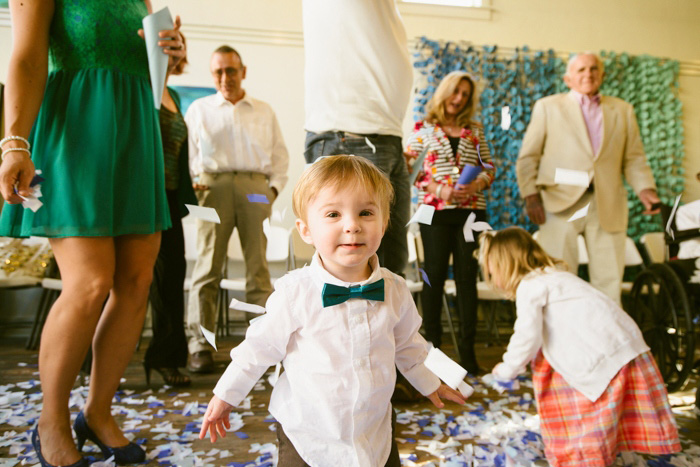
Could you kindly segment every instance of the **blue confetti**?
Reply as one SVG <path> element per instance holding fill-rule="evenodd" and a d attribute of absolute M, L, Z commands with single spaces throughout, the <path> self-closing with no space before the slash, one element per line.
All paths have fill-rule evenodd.
<path fill-rule="evenodd" d="M 425 269 L 419 268 L 419 273 L 420 271 L 423 280 L 428 286 L 432 287 L 428 278 L 428 274 L 423 270 Z"/>
<path fill-rule="evenodd" d="M 243 432 L 238 431 L 233 433 L 240 439 L 249 439 L 249 435 Z"/>
<path fill-rule="evenodd" d="M 269 201 L 265 194 L 246 194 L 247 198 L 249 202 L 256 203 L 260 203 L 269 204 Z"/>

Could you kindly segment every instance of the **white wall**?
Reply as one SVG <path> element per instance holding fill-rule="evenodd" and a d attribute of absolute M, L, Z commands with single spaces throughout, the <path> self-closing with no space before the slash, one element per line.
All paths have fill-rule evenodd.
<path fill-rule="evenodd" d="M 589 0 L 582 2 L 551 0 L 491 0 L 491 11 L 480 11 L 470 17 L 454 14 L 455 9 L 433 6 L 416 7 L 400 5 L 409 38 L 425 35 L 429 38 L 471 42 L 475 44 L 496 44 L 502 47 L 528 46 L 565 52 L 603 49 L 634 54 L 646 54 L 683 60 L 679 95 L 684 104 L 686 139 L 686 168 L 691 175 L 687 184 L 686 200 L 700 199 L 700 184 L 693 177 L 700 169 L 700 29 L 696 24 L 700 16 L 700 0 Z M 155 10 L 168 5 L 173 14 L 180 14 L 188 40 L 190 67 L 185 75 L 173 78 L 172 85 L 212 85 L 207 63 L 211 52 L 221 44 L 228 43 L 240 51 L 249 69 L 244 85 L 250 94 L 269 102 L 277 113 L 290 153 L 290 180 L 275 207 L 288 207 L 287 224 L 291 226 L 291 190 L 304 166 L 303 151 L 303 54 L 301 0 L 153 0 Z M 0 81 L 5 77 L 9 56 L 10 33 L 6 16 L 0 12 Z"/>

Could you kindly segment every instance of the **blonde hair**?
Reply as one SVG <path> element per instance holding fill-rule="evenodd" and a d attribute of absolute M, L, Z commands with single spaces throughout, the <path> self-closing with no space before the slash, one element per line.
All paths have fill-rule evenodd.
<path fill-rule="evenodd" d="M 499 287 L 509 298 L 513 298 L 522 278 L 531 272 L 547 267 L 564 267 L 563 261 L 554 258 L 547 254 L 528 232 L 518 227 L 509 227 L 499 231 L 490 231 L 482 232 L 480 236 L 479 262 L 483 273 L 488 283 L 493 281 L 492 272 L 496 271 L 500 283 Z"/>
<path fill-rule="evenodd" d="M 305 170 L 296 184 L 293 194 L 293 210 L 296 216 L 305 221 L 307 220 L 307 209 L 309 205 L 323 188 L 331 187 L 337 190 L 342 188 L 357 187 L 373 195 L 382 214 L 385 228 L 388 224 L 391 203 L 394 197 L 394 191 L 391 183 L 384 173 L 365 158 L 349 155 L 335 155 L 320 158 Z"/>
<path fill-rule="evenodd" d="M 426 106 L 427 113 L 425 119 L 426 122 L 434 124 L 438 123 L 443 124 L 446 120 L 444 103 L 454 93 L 461 81 L 467 81 L 471 87 L 471 93 L 465 106 L 456 117 L 457 126 L 464 128 L 470 125 L 477 108 L 478 95 L 475 82 L 471 75 L 463 71 L 453 71 L 444 77 L 438 86 L 434 94 Z"/>

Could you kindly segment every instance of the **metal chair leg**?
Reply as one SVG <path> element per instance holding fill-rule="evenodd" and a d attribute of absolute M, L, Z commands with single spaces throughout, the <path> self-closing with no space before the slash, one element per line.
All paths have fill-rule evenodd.
<path fill-rule="evenodd" d="M 459 348 L 455 330 L 453 323 L 452 316 L 449 307 L 446 295 L 443 293 L 443 308 L 446 314 L 448 322 L 448 326 L 451 336 L 458 362 L 462 362 L 459 353 Z"/>
<path fill-rule="evenodd" d="M 39 345 L 42 331 L 49 312 L 59 293 L 57 290 L 43 289 L 41 297 L 39 307 L 37 311 L 30 335 L 27 341 L 26 349 L 31 350 L 36 350 Z"/>

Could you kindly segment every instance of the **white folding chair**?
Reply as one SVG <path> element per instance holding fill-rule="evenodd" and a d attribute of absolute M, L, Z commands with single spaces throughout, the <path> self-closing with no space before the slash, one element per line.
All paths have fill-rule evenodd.
<path fill-rule="evenodd" d="M 197 258 L 197 227 L 196 220 L 192 215 L 188 215 L 182 218 L 182 224 L 185 247 L 185 257 L 187 265 L 187 271 L 183 289 L 186 295 L 191 290 L 192 284 L 192 271 Z"/>
<path fill-rule="evenodd" d="M 445 313 L 447 320 L 449 332 L 453 343 L 455 353 L 459 356 L 458 349 L 459 349 L 457 337 L 447 299 L 447 295 L 450 294 L 454 295 L 456 292 L 456 287 L 453 280 L 449 279 L 445 281 L 443 297 L 443 310 Z M 414 235 L 414 244 L 416 248 L 416 263 L 419 268 L 423 267 L 425 255 L 424 254 L 424 249 L 420 232 L 416 232 Z"/>
<path fill-rule="evenodd" d="M 424 285 L 420 271 L 420 267 L 418 263 L 418 255 L 416 241 L 416 235 L 409 231 L 407 233 L 408 256 L 408 260 L 406 272 L 406 283 L 417 304 L 420 302 L 416 298 L 417 294 L 421 292 Z"/>
<path fill-rule="evenodd" d="M 291 270 L 302 267 L 307 264 L 310 264 L 315 252 L 315 247 L 304 242 L 296 228 L 291 228 L 288 241 L 289 249 L 289 255 L 288 270 Z"/>
<path fill-rule="evenodd" d="M 239 270 L 245 264 L 237 228 L 235 229 L 228 243 L 226 275 L 220 282 L 219 305 L 219 328 L 224 335 L 229 335 L 229 328 L 228 305 L 231 292 L 246 293 L 246 277 L 230 277 L 230 271 Z M 266 226 L 263 231 L 267 238 L 266 257 L 270 271 L 284 269 L 289 260 L 289 230 L 279 226 Z M 279 276 L 271 276 L 271 281 L 273 284 Z"/>
<path fill-rule="evenodd" d="M 579 265 L 588 265 L 589 261 L 585 239 L 581 233 L 577 237 L 578 261 Z M 533 238 L 539 243 L 539 230 L 532 234 Z M 571 271 L 575 274 L 577 272 Z"/>

